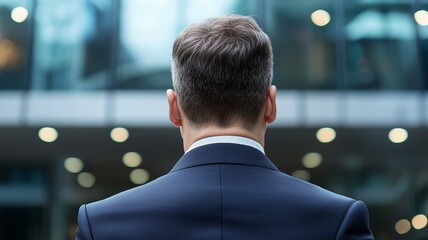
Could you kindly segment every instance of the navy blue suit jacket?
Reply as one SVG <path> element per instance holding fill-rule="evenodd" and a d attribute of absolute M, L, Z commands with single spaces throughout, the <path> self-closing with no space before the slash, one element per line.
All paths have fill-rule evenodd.
<path fill-rule="evenodd" d="M 80 206 L 78 218 L 79 225 L 75 239 L 120 240 L 144 239 L 227 240 L 252 239 L 285 240 L 326 240 L 341 239 L 354 240 L 373 239 L 369 227 L 368 212 L 364 203 L 331 192 L 306 182 L 294 178 L 279 171 L 265 155 L 256 149 L 245 145 L 218 143 L 195 148 L 184 155 L 169 173 L 149 183 L 126 191 L 100 201 Z"/>

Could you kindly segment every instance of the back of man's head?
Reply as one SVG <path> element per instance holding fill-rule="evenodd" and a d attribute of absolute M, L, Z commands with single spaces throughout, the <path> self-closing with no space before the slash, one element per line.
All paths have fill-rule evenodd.
<path fill-rule="evenodd" d="M 172 57 L 172 70 L 174 87 L 182 110 L 192 124 L 197 127 L 213 124 L 220 127 L 228 127 L 238 122 L 249 129 L 258 119 L 263 108 L 272 77 L 272 50 L 269 37 L 264 33 L 252 18 L 235 15 L 226 16 L 207 19 L 201 23 L 191 25 L 178 36 L 174 43 Z"/>

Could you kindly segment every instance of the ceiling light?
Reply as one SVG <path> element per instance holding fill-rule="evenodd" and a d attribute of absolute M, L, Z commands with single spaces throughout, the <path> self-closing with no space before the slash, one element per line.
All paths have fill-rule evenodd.
<path fill-rule="evenodd" d="M 407 140 L 408 136 L 408 131 L 402 128 L 395 128 L 391 130 L 390 131 L 388 135 L 388 136 L 391 142 L 396 143 L 401 143 Z"/>
<path fill-rule="evenodd" d="M 28 10 L 26 8 L 22 7 L 15 7 L 11 12 L 11 16 L 12 20 L 18 23 L 22 23 L 23 22 L 27 19 L 28 15 Z"/>
<path fill-rule="evenodd" d="M 64 164 L 64 166 L 66 170 L 72 173 L 78 173 L 82 171 L 83 167 L 83 162 L 78 158 L 72 157 L 68 157 L 70 158 L 65 159 Z"/>
<path fill-rule="evenodd" d="M 321 154 L 313 152 L 305 154 L 302 160 L 302 164 L 307 168 L 315 168 L 319 166 L 322 162 L 322 158 Z"/>
<path fill-rule="evenodd" d="M 323 143 L 328 143 L 332 141 L 336 138 L 336 134 L 335 130 L 331 128 L 325 127 L 326 128 L 322 128 L 317 131 L 316 136 L 319 141 Z"/>
<path fill-rule="evenodd" d="M 328 24 L 329 23 L 331 19 L 330 14 L 326 11 L 321 9 L 314 11 L 311 15 L 311 19 L 314 24 L 318 26 L 322 27 Z"/>
<path fill-rule="evenodd" d="M 77 181 L 79 185 L 85 188 L 89 188 L 93 186 L 95 183 L 95 177 L 92 173 L 86 172 L 81 172 L 77 177 Z"/>
<path fill-rule="evenodd" d="M 112 130 L 110 134 L 110 135 L 113 141 L 121 143 L 121 142 L 125 142 L 128 138 L 129 137 L 129 133 L 127 129 L 120 127 L 118 127 L 113 129 Z"/>
<path fill-rule="evenodd" d="M 398 234 L 404 234 L 408 232 L 409 230 L 410 232 L 411 226 L 410 222 L 406 219 L 402 219 L 398 221 L 397 222 L 395 225 L 395 229 Z"/>
<path fill-rule="evenodd" d="M 428 11 L 424 10 L 420 10 L 414 13 L 414 18 L 418 25 L 419 24 L 421 26 L 428 26 Z"/>
<path fill-rule="evenodd" d="M 418 214 L 412 218 L 412 224 L 414 228 L 419 230 L 420 229 L 425 228 L 427 226 L 428 220 L 426 216 L 422 214 Z"/>
<path fill-rule="evenodd" d="M 124 155 L 122 159 L 122 160 L 125 165 L 129 167 L 137 167 L 141 164 L 142 160 L 142 159 L 141 155 L 136 152 L 129 152 L 125 154 Z"/>
<path fill-rule="evenodd" d="M 56 129 L 49 127 L 44 127 L 39 130 L 38 135 L 41 140 L 45 142 L 54 142 L 58 137 L 58 133 Z"/>
<path fill-rule="evenodd" d="M 146 183 L 149 179 L 149 174 L 147 170 L 143 169 L 133 169 L 135 170 L 131 171 L 130 176 L 129 175 L 131 181 L 135 184 L 142 184 Z"/>

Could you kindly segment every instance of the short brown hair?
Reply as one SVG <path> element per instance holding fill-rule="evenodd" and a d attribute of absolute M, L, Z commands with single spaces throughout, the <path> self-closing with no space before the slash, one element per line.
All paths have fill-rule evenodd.
<path fill-rule="evenodd" d="M 180 34 L 174 42 L 172 56 L 172 66 L 173 84 L 183 111 L 192 124 L 197 127 L 207 124 L 215 124 L 219 126 L 229 126 L 236 120 L 240 121 L 250 128 L 259 117 L 266 98 L 268 89 L 271 83 L 273 62 L 271 43 L 269 38 L 252 18 L 238 15 L 229 15 L 221 17 L 209 18 L 202 22 L 191 25 Z"/>

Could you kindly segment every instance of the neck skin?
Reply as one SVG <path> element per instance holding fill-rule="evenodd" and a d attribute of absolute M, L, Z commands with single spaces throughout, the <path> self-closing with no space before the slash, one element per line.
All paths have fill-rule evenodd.
<path fill-rule="evenodd" d="M 201 127 L 196 129 L 190 125 L 186 124 L 182 124 L 184 125 L 180 127 L 181 134 L 183 139 L 183 145 L 184 151 L 187 151 L 190 146 L 197 141 L 208 137 L 219 136 L 236 136 L 245 137 L 253 140 L 257 142 L 264 148 L 265 138 L 266 125 L 262 126 L 258 126 L 252 130 L 248 130 L 238 125 L 226 127 L 219 127 L 211 125 L 205 127 Z"/>
<path fill-rule="evenodd" d="M 276 86 L 271 86 L 268 91 L 266 101 L 257 121 L 250 130 L 246 128 L 238 121 L 233 125 L 225 127 L 221 127 L 211 124 L 204 125 L 197 128 L 187 119 L 181 108 L 175 92 L 172 90 L 167 90 L 167 96 L 169 107 L 169 116 L 170 120 L 175 126 L 180 128 L 181 135 L 183 139 L 183 147 L 185 151 L 195 142 L 204 138 L 215 136 L 239 136 L 251 139 L 259 143 L 263 148 L 265 145 L 265 134 L 267 125 L 275 120 L 276 116 Z"/>

